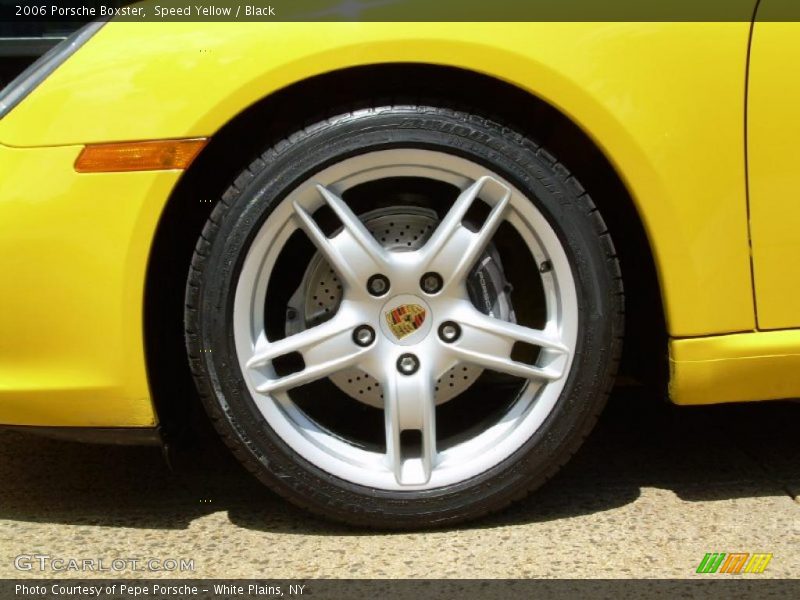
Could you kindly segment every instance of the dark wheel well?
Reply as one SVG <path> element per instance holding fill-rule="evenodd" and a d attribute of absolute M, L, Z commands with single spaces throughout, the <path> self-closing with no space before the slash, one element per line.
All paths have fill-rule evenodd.
<path fill-rule="evenodd" d="M 405 103 L 438 105 L 480 113 L 525 134 L 549 149 L 585 186 L 602 213 L 617 249 L 627 292 L 626 338 L 620 373 L 627 381 L 631 378 L 665 388 L 667 369 L 667 337 L 660 291 L 650 246 L 632 200 L 616 171 L 590 138 L 575 124 L 549 104 L 510 84 L 476 73 L 439 66 L 400 64 L 354 68 L 311 78 L 273 94 L 243 111 L 218 131 L 179 182 L 168 201 L 157 228 L 148 266 L 145 296 L 145 348 L 150 385 L 159 418 L 167 435 L 176 435 L 206 427 L 186 357 L 183 327 L 185 285 L 195 243 L 216 201 L 238 173 L 267 146 L 302 127 L 330 116 L 377 103 Z M 458 90 L 470 89 L 469 103 L 463 102 Z"/>

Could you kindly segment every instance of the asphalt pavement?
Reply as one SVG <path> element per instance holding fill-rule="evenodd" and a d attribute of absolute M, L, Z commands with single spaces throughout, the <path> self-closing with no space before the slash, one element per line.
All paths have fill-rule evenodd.
<path fill-rule="evenodd" d="M 703 407 L 675 407 L 633 388 L 616 391 L 595 432 L 572 462 L 544 488 L 500 514 L 454 529 L 418 533 L 381 533 L 348 528 L 313 518 L 262 487 L 216 445 L 199 451 L 176 472 L 169 470 L 157 448 L 94 446 L 46 439 L 10 431 L 0 432 L 0 577 L 88 577 L 393 578 L 497 578 L 516 577 L 690 578 L 707 552 L 773 553 L 765 573 L 737 577 L 800 577 L 800 403 L 766 403 Z M 135 571 L 143 561 L 192 561 L 184 571 Z M 93 560 L 107 571 L 55 570 L 52 566 L 69 567 L 69 560 Z"/>

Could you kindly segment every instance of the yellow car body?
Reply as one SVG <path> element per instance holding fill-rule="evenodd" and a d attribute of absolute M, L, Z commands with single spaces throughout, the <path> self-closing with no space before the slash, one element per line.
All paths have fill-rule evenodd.
<path fill-rule="evenodd" d="M 785 77 L 785 64 L 800 60 L 797 25 L 785 23 L 677 23 L 110 23 L 60 66 L 0 122 L 0 424 L 54 426 L 147 427 L 157 424 L 145 350 L 144 300 L 149 259 L 159 221 L 183 172 L 177 169 L 128 172 L 78 173 L 74 162 L 84 147 L 99 143 L 210 137 L 250 106 L 308 78 L 368 65 L 415 64 L 446 66 L 494 78 L 554 107 L 592 139 L 625 185 L 643 226 L 656 268 L 669 341 L 670 396 L 678 405 L 788 398 L 800 395 L 800 203 L 795 200 L 798 151 L 800 81 Z M 625 273 L 625 287 L 637 286 L 636 274 Z"/>

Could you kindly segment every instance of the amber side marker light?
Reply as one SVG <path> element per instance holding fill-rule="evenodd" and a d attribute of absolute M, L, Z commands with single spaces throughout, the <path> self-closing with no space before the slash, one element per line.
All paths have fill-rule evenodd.
<path fill-rule="evenodd" d="M 165 140 L 96 144 L 84 146 L 75 163 L 75 171 L 83 173 L 186 169 L 209 140 L 202 138 L 192 139 Z"/>

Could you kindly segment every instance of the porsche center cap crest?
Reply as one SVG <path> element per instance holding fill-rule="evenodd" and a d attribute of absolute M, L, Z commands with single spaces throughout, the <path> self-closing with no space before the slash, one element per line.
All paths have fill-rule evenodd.
<path fill-rule="evenodd" d="M 402 304 L 385 313 L 386 322 L 394 336 L 399 340 L 417 331 L 424 323 L 426 316 L 426 310 L 421 306 L 417 304 Z"/>

